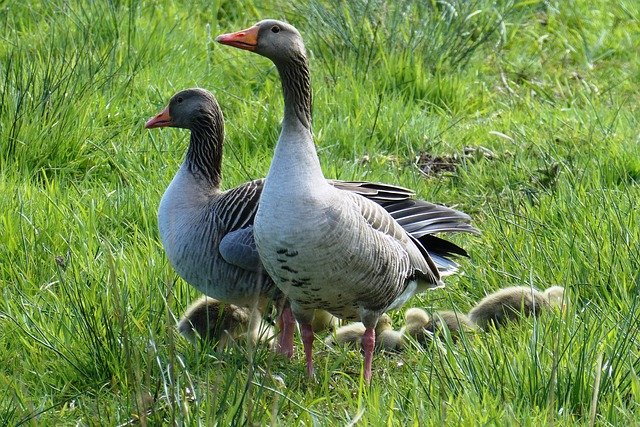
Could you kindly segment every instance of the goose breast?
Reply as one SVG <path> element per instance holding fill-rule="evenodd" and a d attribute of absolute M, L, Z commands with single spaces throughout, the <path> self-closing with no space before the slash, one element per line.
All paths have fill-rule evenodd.
<path fill-rule="evenodd" d="M 380 206 L 366 199 L 339 190 L 331 189 L 322 196 L 306 200 L 304 216 L 300 214 L 290 218 L 285 222 L 277 219 L 288 210 L 283 203 L 278 207 L 260 204 L 257 215 L 255 237 L 265 268 L 278 282 L 280 289 L 290 297 L 298 312 L 320 307 L 343 319 L 360 319 L 361 309 L 381 311 L 390 306 L 404 290 L 415 274 L 414 260 L 422 258 L 401 227 L 387 215 Z"/>

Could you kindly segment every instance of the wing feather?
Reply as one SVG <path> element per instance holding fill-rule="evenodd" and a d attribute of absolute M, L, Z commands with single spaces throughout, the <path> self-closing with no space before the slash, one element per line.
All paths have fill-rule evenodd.
<path fill-rule="evenodd" d="M 445 232 L 463 232 L 479 234 L 478 230 L 470 224 L 471 218 L 466 214 L 457 210 L 413 198 L 415 192 L 402 187 L 379 183 L 327 180 L 331 185 L 350 194 L 361 214 L 371 227 L 400 241 L 416 247 L 421 254 L 420 259 L 412 259 L 412 263 L 422 266 L 416 270 L 427 276 L 428 280 L 439 280 L 438 270 L 446 275 L 457 268 L 457 263 L 448 258 L 453 255 L 467 256 L 466 251 L 454 243 L 433 235 Z M 252 271 L 262 268 L 253 239 L 253 225 L 265 179 L 258 179 L 246 183 L 227 191 L 217 199 L 214 207 L 222 235 L 219 250 L 222 256 L 227 262 Z"/>

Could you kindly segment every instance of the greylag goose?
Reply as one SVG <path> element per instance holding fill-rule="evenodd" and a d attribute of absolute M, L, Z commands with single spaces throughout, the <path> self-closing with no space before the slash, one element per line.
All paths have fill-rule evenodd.
<path fill-rule="evenodd" d="M 246 307 L 241 307 L 231 304 L 225 304 L 206 296 L 202 296 L 187 309 L 177 326 L 178 331 L 186 338 L 193 342 L 198 337 L 204 340 L 216 341 L 219 348 L 223 348 L 231 341 L 246 339 L 253 343 L 270 340 L 273 335 L 272 327 L 263 321 L 258 310 L 252 310 Z"/>
<path fill-rule="evenodd" d="M 385 314 L 381 316 L 375 329 L 376 346 L 382 350 L 389 352 L 398 352 L 404 350 L 404 333 L 402 330 L 398 331 L 394 330 L 392 325 L 391 318 Z"/>
<path fill-rule="evenodd" d="M 426 311 L 420 308 L 415 307 L 408 309 L 405 313 L 405 322 L 404 331 L 405 335 L 414 339 L 419 343 L 424 343 L 429 337 L 426 331 L 425 326 L 431 322 L 431 318 Z"/>
<path fill-rule="evenodd" d="M 394 352 L 401 351 L 404 347 L 403 333 L 393 329 L 391 318 L 387 314 L 383 314 L 379 319 L 375 330 L 376 348 L 390 352 Z M 339 328 L 325 339 L 325 344 L 331 347 L 336 345 L 341 346 L 358 346 L 366 330 L 365 326 L 360 322 L 355 322 L 343 326 Z"/>
<path fill-rule="evenodd" d="M 505 324 L 522 316 L 536 316 L 540 315 L 542 311 L 551 307 L 561 307 L 564 301 L 564 288 L 557 286 L 551 287 L 547 291 L 542 292 L 531 287 L 522 286 L 506 287 L 488 295 L 475 305 L 473 309 L 469 312 L 470 319 L 480 327 L 485 328 L 490 325 L 497 327 Z"/>
<path fill-rule="evenodd" d="M 364 379 L 370 383 L 373 350 L 375 345 L 375 328 L 380 317 L 384 312 L 400 307 L 415 293 L 443 286 L 439 268 L 417 237 L 410 234 L 422 228 L 425 221 L 432 220 L 418 206 L 409 213 L 403 210 L 395 218 L 378 204 L 329 185 L 323 175 L 311 131 L 311 92 L 310 77 L 304 44 L 299 32 L 291 25 L 275 20 L 265 20 L 248 29 L 216 37 L 218 42 L 257 53 L 272 60 L 278 70 L 282 83 L 285 106 L 281 132 L 264 186 L 254 225 L 255 242 L 264 266 L 279 288 L 290 300 L 293 314 L 300 325 L 308 375 L 313 376 L 312 345 L 314 338 L 311 324 L 314 309 L 325 309 L 340 319 L 360 320 L 366 328 L 361 342 L 364 350 Z M 475 231 L 464 214 L 447 209 L 448 231 Z M 447 275 L 456 270 L 454 266 L 440 265 Z"/>
<path fill-rule="evenodd" d="M 433 337 L 441 336 L 448 332 L 453 340 L 457 340 L 462 332 L 467 333 L 477 331 L 478 328 L 465 314 L 453 311 L 435 311 L 430 317 L 426 311 L 420 308 L 410 308 L 405 314 L 405 335 L 411 337 L 421 344 L 424 344 Z"/>
<path fill-rule="evenodd" d="M 558 286 L 552 286 L 547 288 L 543 293 L 547 302 L 551 308 L 557 308 L 563 310 L 569 305 L 569 303 L 564 287 Z"/>
<path fill-rule="evenodd" d="M 205 294 L 222 302 L 255 309 L 262 311 L 270 299 L 278 297 L 274 283 L 262 267 L 253 238 L 253 223 L 260 195 L 263 188 L 263 179 L 255 180 L 226 191 L 220 190 L 224 126 L 223 114 L 214 96 L 202 88 L 182 90 L 172 97 L 167 107 L 146 123 L 145 128 L 176 127 L 191 130 L 190 142 L 185 159 L 163 196 L 158 211 L 158 221 L 161 240 L 170 263 L 184 280 Z M 396 213 L 412 209 L 411 191 L 399 187 L 362 182 L 329 181 L 331 185 L 375 201 Z M 278 350 L 291 357 L 293 350 L 293 335 L 295 324 L 289 309 L 285 308 L 278 319 L 281 329 Z M 464 254 L 463 250 L 442 240 L 438 250 L 444 257 L 449 253 Z M 447 228 L 452 220 L 434 220 L 430 226 L 436 232 Z M 443 208 L 433 204 L 432 212 L 437 213 Z M 330 320 L 320 312 L 318 319 Z M 290 254 L 278 254 L 286 259 Z M 427 235 L 420 238 L 439 238 Z"/>
<path fill-rule="evenodd" d="M 316 310 L 312 322 L 312 326 L 315 331 L 323 331 L 325 330 L 330 331 L 334 331 L 338 325 L 339 321 L 336 317 L 327 312 L 323 310 Z"/>

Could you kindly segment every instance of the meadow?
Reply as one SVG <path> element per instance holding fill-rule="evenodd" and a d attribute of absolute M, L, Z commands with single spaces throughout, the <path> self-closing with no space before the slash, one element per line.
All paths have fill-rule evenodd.
<path fill-rule="evenodd" d="M 443 425 L 638 425 L 640 412 L 640 128 L 640 4 L 635 0 L 510 1 L 504 0 L 383 1 L 379 0 L 276 2 L 253 0 L 140 0 L 20 2 L 0 2 L 0 425 Z M 447 279 L 447 288 L 415 297 L 407 306 L 467 311 L 487 293 L 509 285 L 565 286 L 571 301 L 565 312 L 524 320 L 508 327 L 395 354 L 376 354 L 372 386 L 363 385 L 359 351 L 325 348 L 316 341 L 316 380 L 306 378 L 299 336 L 294 360 L 283 360 L 265 348 L 249 349 L 241 345 L 221 351 L 187 342 L 175 332 L 175 321 L 198 293 L 178 277 L 166 260 L 157 232 L 156 213 L 160 197 L 183 159 L 189 134 L 180 129 L 144 130 L 143 125 L 180 89 L 198 86 L 214 91 L 226 115 L 226 135 L 223 183 L 225 189 L 267 174 L 283 111 L 278 73 L 267 59 L 214 43 L 215 35 L 243 29 L 266 17 L 288 20 L 300 30 L 308 47 L 314 93 L 314 135 L 326 177 L 384 182 L 414 188 L 418 197 L 467 211 L 483 235 L 454 237 L 471 255 L 460 262 L 464 273 Z M 404 317 L 402 310 L 392 313 L 397 328 Z"/>

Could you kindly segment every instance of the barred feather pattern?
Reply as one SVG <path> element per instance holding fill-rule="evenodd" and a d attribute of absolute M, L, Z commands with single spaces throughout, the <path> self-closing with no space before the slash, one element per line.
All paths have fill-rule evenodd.
<path fill-rule="evenodd" d="M 291 62 L 285 67 L 277 67 L 282 81 L 286 81 L 290 84 L 283 85 L 283 94 L 285 98 L 292 101 L 285 105 L 285 112 L 288 108 L 307 129 L 311 129 L 312 119 L 312 96 L 310 75 L 306 56 L 299 54 L 291 56 Z"/>
<path fill-rule="evenodd" d="M 224 131 L 224 121 L 222 113 L 219 107 L 211 109 L 201 110 L 199 115 L 194 118 L 191 130 L 190 142 L 186 157 L 186 162 L 189 172 L 200 177 L 213 187 L 219 187 L 221 179 L 221 168 L 223 151 Z"/>
<path fill-rule="evenodd" d="M 199 89 L 188 92 L 197 92 L 208 98 L 207 108 L 194 109 L 195 113 L 188 122 L 191 135 L 185 161 L 164 194 L 158 213 L 160 234 L 170 262 L 181 277 L 207 295 L 225 302 L 248 306 L 257 299 L 264 300 L 279 294 L 272 279 L 263 270 L 251 271 L 229 262 L 220 255 L 220 243 L 228 234 L 238 230 L 249 229 L 253 226 L 264 183 L 262 179 L 254 180 L 227 191 L 219 191 L 224 138 L 224 118 L 215 98 L 209 92 Z M 329 184 L 336 188 L 371 200 L 381 205 L 408 231 L 413 226 L 412 236 L 422 239 L 428 236 L 441 240 L 444 255 L 467 254 L 453 243 L 430 235 L 440 231 L 468 231 L 468 217 L 462 213 L 413 199 L 413 191 L 401 187 L 378 183 L 329 180 Z M 311 96 L 304 93 L 310 89 L 308 70 L 305 58 L 301 57 L 296 60 L 306 65 L 302 69 L 307 70 L 296 78 L 302 82 L 287 90 L 299 100 L 295 115 L 300 121 L 311 125 Z M 419 217 L 423 225 L 415 228 L 415 221 L 402 221 L 406 217 Z M 380 271 L 383 267 L 374 261 L 371 267 Z M 389 232 L 389 224 L 380 224 L 382 231 Z M 383 285 L 379 292 L 388 294 Z M 447 227 L 438 226 L 443 220 Z M 444 214 L 447 220 L 437 219 Z"/>

